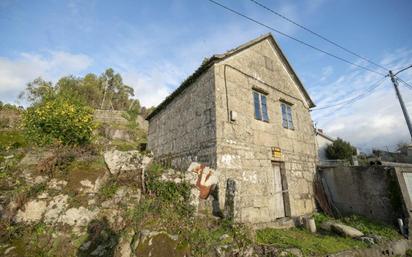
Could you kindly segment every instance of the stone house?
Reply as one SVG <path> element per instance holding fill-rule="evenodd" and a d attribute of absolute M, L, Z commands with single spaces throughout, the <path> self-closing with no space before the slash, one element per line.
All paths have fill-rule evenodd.
<path fill-rule="evenodd" d="M 224 209 L 227 180 L 235 181 L 236 189 L 234 200 L 234 217 L 236 221 L 255 224 L 283 224 L 292 218 L 311 213 L 315 210 L 312 182 L 314 178 L 317 155 L 314 130 L 309 109 L 315 106 L 287 59 L 272 35 L 268 33 L 223 54 L 214 55 L 208 59 L 149 115 L 148 149 L 153 151 L 155 159 L 181 169 L 186 169 L 193 160 L 210 166 L 218 171 L 220 175 L 215 199 L 218 208 Z"/>
<path fill-rule="evenodd" d="M 316 140 L 318 151 L 318 158 L 319 162 L 326 161 L 328 160 L 326 153 L 326 150 L 329 145 L 334 144 L 332 143 L 336 140 L 335 139 L 325 134 L 323 130 L 321 129 L 316 129 Z"/>

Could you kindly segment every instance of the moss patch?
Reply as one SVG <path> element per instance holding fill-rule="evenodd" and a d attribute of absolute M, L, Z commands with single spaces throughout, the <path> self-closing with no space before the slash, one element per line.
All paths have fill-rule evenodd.
<path fill-rule="evenodd" d="M 175 241 L 166 234 L 162 233 L 151 237 L 147 239 L 140 243 L 136 250 L 136 254 L 139 256 L 144 256 L 161 257 L 165 256 L 174 257 L 179 257 L 188 256 L 190 253 L 189 248 L 187 244 L 179 244 L 179 241 Z"/>
<path fill-rule="evenodd" d="M 111 142 L 111 145 L 115 147 L 116 149 L 120 151 L 124 151 L 137 150 L 138 146 L 138 143 L 133 141 L 128 141 L 116 139 Z"/>
<path fill-rule="evenodd" d="M 77 160 L 72 162 L 67 168 L 64 175 L 63 173 L 60 177 L 63 179 L 67 179 L 68 183 L 65 189 L 68 193 L 79 192 L 80 188 L 82 187 L 80 183 L 83 180 L 88 180 L 93 183 L 95 182 L 97 178 L 104 175 L 107 170 L 104 160 L 102 156 L 94 156 L 87 160 Z"/>
<path fill-rule="evenodd" d="M 323 254 L 328 254 L 356 248 L 363 248 L 368 246 L 360 241 L 327 234 L 313 234 L 305 230 L 296 228 L 290 229 L 274 229 L 268 228 L 257 231 L 257 243 L 264 244 L 269 244 L 283 249 L 292 248 L 298 248 L 306 255 L 311 256 L 315 256 Z"/>

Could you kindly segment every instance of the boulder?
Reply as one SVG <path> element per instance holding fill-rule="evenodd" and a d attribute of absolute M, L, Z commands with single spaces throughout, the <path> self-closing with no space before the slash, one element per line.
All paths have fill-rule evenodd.
<path fill-rule="evenodd" d="M 185 244 L 178 239 L 180 238 L 176 235 L 171 235 L 165 232 L 159 231 L 161 232 L 144 230 L 139 233 L 136 243 L 133 247 L 136 256 L 158 257 L 162 257 L 166 256 L 171 257 L 181 257 L 190 256 L 190 249 L 189 245 Z"/>
<path fill-rule="evenodd" d="M 67 224 L 71 226 L 80 227 L 86 226 L 87 224 L 97 216 L 98 212 L 98 210 L 94 210 L 92 211 L 87 209 L 82 206 L 78 208 L 72 208 L 68 209 L 65 213 L 60 216 L 58 221 L 64 224 Z"/>
<path fill-rule="evenodd" d="M 125 151 L 111 150 L 113 151 L 108 151 L 104 153 L 105 162 L 109 169 L 110 173 L 114 175 L 123 172 L 128 171 L 145 170 L 147 166 L 151 161 L 151 157 L 143 156 L 136 150 L 129 151 Z"/>
<path fill-rule="evenodd" d="M 18 210 L 18 211 L 15 218 L 17 223 L 18 222 L 35 223 L 41 221 L 42 217 L 46 210 L 47 205 L 46 201 L 40 200 L 34 200 L 27 202 L 24 206 L 24 211 L 22 210 Z"/>
<path fill-rule="evenodd" d="M 50 189 L 52 189 L 60 191 L 68 184 L 68 182 L 64 180 L 59 180 L 54 178 L 52 179 L 47 183 L 47 187 Z"/>
<path fill-rule="evenodd" d="M 194 184 L 198 188 L 200 192 L 199 196 L 203 199 L 209 198 L 208 197 L 211 192 L 211 188 L 219 182 L 219 176 L 218 172 L 206 166 L 196 162 L 192 162 L 189 167 L 187 171 L 189 172 L 188 176 L 190 180 L 189 182 L 193 185 Z M 196 176 L 196 180 L 194 182 L 194 180 Z M 194 173 L 195 177 L 193 175 Z"/>
<path fill-rule="evenodd" d="M 51 224 L 56 222 L 61 214 L 65 211 L 68 205 L 67 200 L 68 202 L 68 195 L 63 195 L 61 194 L 56 196 L 49 202 L 47 206 L 47 210 L 44 216 L 44 221 L 47 223 Z"/>
<path fill-rule="evenodd" d="M 332 230 L 331 225 L 332 227 L 332 222 L 330 221 L 324 221 L 326 222 L 322 222 L 319 227 L 323 230 L 331 232 Z"/>
<path fill-rule="evenodd" d="M 128 229 L 120 238 L 119 242 L 115 250 L 114 257 L 131 257 L 132 255 L 132 250 L 131 246 L 135 232 L 133 229 Z"/>
<path fill-rule="evenodd" d="M 357 238 L 364 236 L 364 234 L 360 231 L 352 227 L 345 225 L 337 223 L 332 223 L 331 226 L 331 230 L 336 233 L 346 237 Z"/>
<path fill-rule="evenodd" d="M 49 158 L 53 156 L 53 152 L 51 151 L 37 151 L 33 152 L 30 152 L 26 154 L 19 164 L 21 166 L 25 166 L 36 165 L 42 160 Z"/>

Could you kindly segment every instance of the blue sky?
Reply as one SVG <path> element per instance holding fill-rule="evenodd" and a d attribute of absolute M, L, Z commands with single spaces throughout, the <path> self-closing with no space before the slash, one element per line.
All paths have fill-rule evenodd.
<path fill-rule="evenodd" d="M 1 0 L 0 8 L 0 101 L 15 103 L 17 94 L 23 89 L 26 83 L 39 76 L 54 81 L 62 76 L 72 74 L 78 76 L 91 72 L 100 74 L 109 66 L 121 73 L 126 83 L 134 88 L 137 96 L 144 105 L 156 105 L 178 86 L 205 58 L 213 54 L 223 52 L 270 31 L 222 9 L 205 0 L 143 1 L 21 1 Z M 356 52 L 394 70 L 412 64 L 412 21 L 410 17 L 412 2 L 408 0 L 389 1 L 377 0 L 372 1 L 346 0 L 313 0 L 279 1 L 259 0 L 264 4 L 298 22 Z M 312 117 L 318 126 L 334 137 L 340 136 L 365 150 L 375 147 L 392 148 L 399 142 L 410 140 L 393 88 L 387 81 L 369 96 L 344 108 L 327 109 L 313 112 Z M 315 102 L 320 107 L 342 101 L 361 93 L 379 79 L 378 75 L 350 66 L 274 33 L 284 51 Z M 222 3 L 318 47 L 362 65 L 368 64 L 322 41 L 308 33 L 284 21 L 247 0 L 218 0 Z M 412 112 L 412 90 L 402 86 L 401 89 L 408 107 Z M 412 68 L 400 75 L 405 81 L 412 80 Z"/>

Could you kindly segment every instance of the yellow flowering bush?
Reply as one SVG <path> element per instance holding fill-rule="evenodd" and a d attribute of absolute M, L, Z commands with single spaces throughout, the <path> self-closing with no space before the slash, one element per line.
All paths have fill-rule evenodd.
<path fill-rule="evenodd" d="M 95 127 L 93 120 L 93 110 L 90 108 L 73 99 L 62 96 L 48 99 L 27 109 L 23 116 L 23 128 L 28 139 L 40 145 L 55 143 L 66 145 L 82 145 L 90 143 L 93 130 Z"/>

